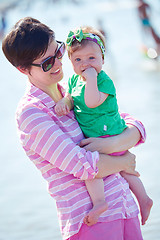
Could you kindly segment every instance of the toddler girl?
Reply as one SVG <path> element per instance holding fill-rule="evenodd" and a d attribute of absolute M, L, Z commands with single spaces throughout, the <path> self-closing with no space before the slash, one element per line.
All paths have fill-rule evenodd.
<path fill-rule="evenodd" d="M 119 134 L 127 128 L 125 122 L 121 117 L 118 111 L 118 108 L 116 96 L 116 91 L 113 82 L 109 77 L 102 69 L 104 63 L 105 47 L 105 40 L 103 35 L 97 30 L 90 27 L 83 27 L 69 33 L 67 40 L 68 55 L 72 63 L 75 74 L 69 79 L 68 86 L 68 91 L 65 97 L 56 104 L 55 109 L 56 113 L 60 116 L 68 113 L 74 107 L 75 116 L 83 132 L 86 137 L 107 137 Z M 109 208 L 106 201 L 105 202 L 103 179 L 85 180 L 87 189 L 93 202 L 93 208 L 84 219 L 84 223 L 90 226 L 96 223 L 100 215 Z M 142 224 L 144 224 L 148 217 L 152 206 L 152 201 L 148 196 L 140 179 L 135 176 L 127 174 L 123 172 L 122 175 L 128 182 L 131 189 L 135 195 L 139 203 L 142 219 Z M 122 155 L 125 151 L 112 154 L 116 155 Z"/>

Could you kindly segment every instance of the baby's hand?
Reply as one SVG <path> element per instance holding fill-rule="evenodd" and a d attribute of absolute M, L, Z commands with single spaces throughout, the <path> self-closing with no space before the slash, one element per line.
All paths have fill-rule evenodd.
<path fill-rule="evenodd" d="M 67 115 L 70 111 L 69 107 L 66 102 L 64 97 L 63 99 L 62 99 L 59 101 L 57 103 L 54 109 L 57 115 L 60 116 Z"/>
<path fill-rule="evenodd" d="M 91 77 L 91 79 L 95 77 L 97 77 L 97 70 L 96 72 L 95 68 L 91 67 L 89 68 L 88 68 L 84 71 L 82 73 L 82 77 L 86 80 L 90 79 Z"/>

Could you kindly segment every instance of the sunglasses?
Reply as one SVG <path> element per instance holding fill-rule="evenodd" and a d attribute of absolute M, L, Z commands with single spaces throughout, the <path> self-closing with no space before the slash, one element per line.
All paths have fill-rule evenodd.
<path fill-rule="evenodd" d="M 32 66 L 41 67 L 44 72 L 46 72 L 50 70 L 53 66 L 55 62 L 55 60 L 56 58 L 61 59 L 63 56 L 65 52 L 65 44 L 64 42 L 56 41 L 59 45 L 60 43 L 60 45 L 56 51 L 55 55 L 47 58 L 48 59 L 46 59 L 40 64 L 35 64 L 33 63 L 31 64 Z"/>

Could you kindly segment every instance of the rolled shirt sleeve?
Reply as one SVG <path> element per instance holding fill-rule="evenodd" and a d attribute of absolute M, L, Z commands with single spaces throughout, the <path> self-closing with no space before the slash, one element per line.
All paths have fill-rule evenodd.
<path fill-rule="evenodd" d="M 135 126 L 139 131 L 141 135 L 141 139 L 139 141 L 135 146 L 139 146 L 137 145 L 144 143 L 146 140 L 146 131 L 144 126 L 141 121 L 138 120 L 133 117 L 127 113 L 122 113 L 120 112 L 121 117 L 125 120 L 126 124 L 129 124 Z"/>
<path fill-rule="evenodd" d="M 49 162 L 55 167 L 69 174 L 73 174 L 77 178 L 82 180 L 91 179 L 95 177 L 98 172 L 98 168 L 96 166 L 97 162 L 99 159 L 99 152 L 91 152 L 81 148 L 75 144 L 69 135 L 65 132 L 65 128 L 60 128 L 58 124 L 57 119 L 51 118 L 45 111 L 35 107 L 29 106 L 31 107 L 27 107 L 17 118 L 19 133 L 22 145 L 25 150 L 30 150 L 39 155 L 40 157 Z"/>

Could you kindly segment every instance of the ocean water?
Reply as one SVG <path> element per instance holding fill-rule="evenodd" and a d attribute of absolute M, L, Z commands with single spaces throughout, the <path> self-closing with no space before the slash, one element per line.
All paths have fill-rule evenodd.
<path fill-rule="evenodd" d="M 137 168 L 148 193 L 153 200 L 154 204 L 149 218 L 145 226 L 141 226 L 144 240 L 160 240 L 160 234 L 159 228 L 160 222 L 160 186 L 159 175 L 160 167 L 159 163 L 160 157 L 159 144 L 160 122 L 160 63 L 148 58 L 143 54 L 142 47 L 145 44 L 150 43 L 149 47 L 154 47 L 154 43 L 143 35 L 137 14 L 136 7 L 136 1 L 132 0 L 88 0 L 77 1 L 77 4 L 66 0 L 64 1 L 60 0 L 55 3 L 51 0 L 45 1 L 34 1 L 24 0 L 18 2 L 14 8 L 8 9 L 6 16 L 7 25 L 6 34 L 16 21 L 25 16 L 31 16 L 37 18 L 51 27 L 56 33 L 56 38 L 64 41 L 69 30 L 77 26 L 86 24 L 98 27 L 100 19 L 107 36 L 107 55 L 104 69 L 114 80 L 117 90 L 117 96 L 121 112 L 122 111 L 128 112 L 143 122 L 146 128 L 147 134 L 147 139 L 146 143 L 139 147 L 132 150 L 137 156 Z M 47 186 L 41 175 L 25 155 L 18 138 L 16 131 L 14 116 L 18 102 L 23 94 L 27 83 L 27 79 L 7 62 L 0 49 L 0 76 L 1 81 L 0 96 L 0 110 L 1 114 L 0 123 L 1 130 L 0 139 L 1 146 L 0 153 L 1 170 L 0 185 L 1 192 L 0 201 L 0 240 L 60 240 L 61 238 L 55 202 L 47 192 Z M 152 4 L 153 13 L 152 17 L 155 28 L 159 18 L 160 2 L 155 0 Z M 63 61 L 64 69 L 64 80 L 65 82 L 72 73 L 72 69 L 66 54 Z M 2 5 L 0 0 L 0 10 Z"/>

